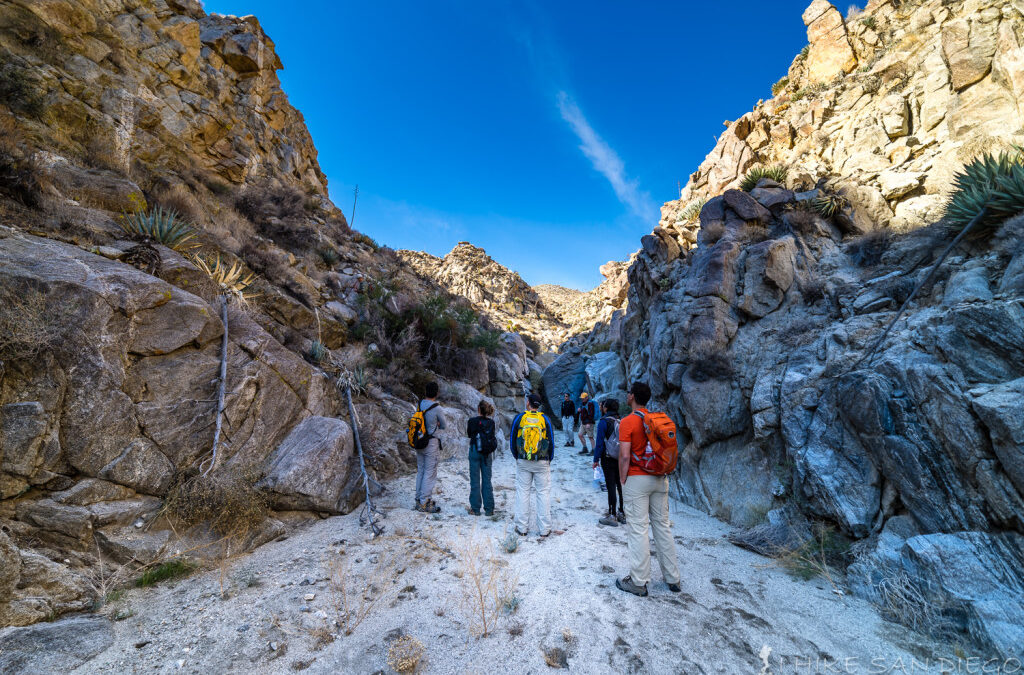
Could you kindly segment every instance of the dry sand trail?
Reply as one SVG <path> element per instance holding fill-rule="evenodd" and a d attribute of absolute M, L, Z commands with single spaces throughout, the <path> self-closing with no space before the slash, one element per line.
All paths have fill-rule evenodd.
<path fill-rule="evenodd" d="M 115 623 L 115 644 L 74 672 L 277 673 L 388 673 L 389 648 L 402 635 L 417 639 L 424 647 L 419 673 L 548 672 L 548 660 L 579 673 L 716 673 L 923 672 L 920 663 L 951 655 L 882 618 L 865 601 L 836 594 L 826 580 L 800 581 L 766 559 L 727 543 L 728 525 L 672 501 L 672 518 L 682 576 L 682 594 L 667 590 L 655 560 L 649 598 L 638 598 L 615 589 L 614 578 L 627 572 L 624 528 L 598 526 L 606 496 L 592 486 L 590 460 L 559 447 L 553 466 L 553 521 L 557 533 L 542 541 L 533 532 L 510 554 L 498 544 L 511 529 L 514 464 L 506 452 L 495 461 L 493 482 L 499 514 L 493 519 L 467 515 L 468 464 L 461 456 L 441 463 L 439 475 L 441 513 L 434 517 L 411 511 L 413 477 L 395 480 L 378 502 L 385 515 L 386 534 L 374 541 L 356 514 L 321 520 L 224 567 L 145 589 L 134 589 L 104 612 L 132 615 Z M 465 563 L 475 542 L 475 558 L 502 583 L 511 583 L 518 605 L 512 613 L 501 611 L 491 636 L 475 637 L 481 623 L 467 603 L 470 580 Z M 359 615 L 360 591 L 369 582 L 381 597 L 349 635 L 344 635 L 344 594 L 354 619 Z M 336 579 L 347 579 L 345 595 Z"/>

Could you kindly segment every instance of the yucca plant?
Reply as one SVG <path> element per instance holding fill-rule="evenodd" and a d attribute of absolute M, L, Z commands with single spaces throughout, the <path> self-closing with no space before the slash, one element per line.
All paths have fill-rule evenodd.
<path fill-rule="evenodd" d="M 174 210 L 166 210 L 158 206 L 148 211 L 138 211 L 122 214 L 119 224 L 122 230 L 132 237 L 162 244 L 176 251 L 186 251 L 200 246 L 195 240 L 196 233 L 190 224 L 184 220 Z"/>
<path fill-rule="evenodd" d="M 1024 210 L 1024 155 L 1019 147 L 1011 152 L 1004 151 L 997 154 L 985 154 L 973 160 L 954 176 L 952 192 L 945 208 L 945 221 L 954 232 L 960 232 L 984 209 L 984 214 L 975 225 L 983 231 L 988 230 Z"/>
<path fill-rule="evenodd" d="M 248 287 L 256 280 L 256 275 L 251 272 L 247 274 L 241 264 L 237 260 L 229 265 L 222 261 L 218 253 L 212 263 L 199 256 L 192 256 L 191 260 L 197 267 L 205 272 L 217 285 L 223 295 L 236 299 L 240 304 L 245 304 L 254 296 L 245 292 Z"/>
<path fill-rule="evenodd" d="M 849 201 L 837 193 L 824 193 L 823 195 L 816 198 L 812 201 L 812 209 L 824 218 L 829 219 L 849 205 Z"/>
<path fill-rule="evenodd" d="M 680 220 L 686 222 L 693 221 L 698 219 L 701 211 L 707 202 L 707 198 L 701 198 L 690 201 L 687 205 L 680 213 Z"/>
<path fill-rule="evenodd" d="M 954 188 L 945 209 L 945 221 L 950 230 L 957 233 L 948 246 L 944 249 L 928 274 L 913 289 L 897 311 L 894 317 L 868 351 L 854 365 L 854 369 L 862 362 L 871 358 L 886 338 L 909 304 L 916 296 L 920 289 L 931 283 L 941 265 L 958 243 L 977 227 L 976 233 L 987 234 L 1004 222 L 1024 210 L 1024 148 L 1015 145 L 1013 152 L 988 153 L 973 160 L 954 176 Z"/>
<path fill-rule="evenodd" d="M 740 184 L 740 189 L 748 192 L 755 188 L 758 182 L 763 178 L 767 178 L 776 182 L 784 185 L 788 174 L 788 169 L 782 165 L 774 165 L 770 166 L 756 166 L 749 170 L 744 176 Z"/>
<path fill-rule="evenodd" d="M 328 351 L 325 345 L 319 340 L 317 339 L 312 341 L 309 351 L 309 357 L 314 363 L 319 364 L 324 362 L 328 355 Z"/>

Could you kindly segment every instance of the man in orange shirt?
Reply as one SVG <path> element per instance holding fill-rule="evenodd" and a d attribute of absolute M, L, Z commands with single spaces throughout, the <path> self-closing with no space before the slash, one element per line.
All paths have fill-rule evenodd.
<path fill-rule="evenodd" d="M 649 525 L 653 532 L 656 554 L 665 580 L 671 592 L 680 592 L 680 579 L 674 542 L 669 523 L 668 476 L 650 474 L 631 462 L 633 453 L 642 454 L 648 443 L 644 425 L 644 416 L 649 413 L 645 407 L 651 396 L 650 388 L 643 382 L 634 382 L 629 390 L 627 401 L 633 411 L 619 422 L 619 471 L 623 485 L 628 548 L 631 566 L 629 575 L 616 581 L 616 586 L 621 590 L 643 597 L 648 595 L 647 584 L 651 575 L 649 533 Z"/>

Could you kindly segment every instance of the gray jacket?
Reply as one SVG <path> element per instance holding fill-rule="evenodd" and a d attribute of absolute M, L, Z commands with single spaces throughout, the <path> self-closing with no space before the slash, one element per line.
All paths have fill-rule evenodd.
<path fill-rule="evenodd" d="M 446 429 L 446 423 L 440 407 L 437 401 L 433 401 L 426 399 L 420 400 L 419 410 L 426 411 L 424 415 L 426 431 L 431 436 L 435 435 L 438 430 Z M 436 404 L 438 404 L 433 410 L 426 410 Z"/>

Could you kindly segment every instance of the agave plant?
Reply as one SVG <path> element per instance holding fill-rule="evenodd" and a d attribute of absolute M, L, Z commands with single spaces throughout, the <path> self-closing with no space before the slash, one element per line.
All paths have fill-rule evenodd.
<path fill-rule="evenodd" d="M 191 260 L 197 267 L 205 272 L 218 286 L 223 294 L 228 297 L 232 297 L 245 305 L 254 296 L 244 292 L 255 280 L 257 276 L 253 273 L 244 274 L 244 268 L 236 261 L 229 266 L 221 260 L 218 254 L 211 263 L 199 256 L 192 256 Z"/>
<path fill-rule="evenodd" d="M 689 222 L 698 219 L 701 211 L 708 200 L 705 198 L 699 198 L 688 203 L 680 213 L 680 220 L 682 221 Z"/>
<path fill-rule="evenodd" d="M 123 231 L 132 237 L 159 243 L 177 251 L 184 251 L 198 247 L 198 243 L 194 241 L 196 234 L 191 225 L 184 220 L 173 210 L 166 210 L 158 206 L 146 212 L 141 210 L 131 213 L 122 214 L 119 224 Z"/>
<path fill-rule="evenodd" d="M 312 361 L 317 364 L 324 362 L 328 355 L 328 351 L 325 345 L 320 340 L 316 339 L 312 341 L 309 352 L 309 356 Z"/>
<path fill-rule="evenodd" d="M 827 219 L 831 218 L 837 213 L 849 205 L 848 201 L 840 195 L 835 193 L 826 193 L 813 200 L 812 205 L 813 209 L 821 216 Z"/>
<path fill-rule="evenodd" d="M 973 160 L 954 176 L 953 189 L 945 209 L 945 221 L 951 229 L 960 232 L 984 209 L 984 213 L 975 225 L 982 230 L 988 230 L 1024 210 L 1024 157 L 1018 147 L 1014 152 L 1001 152 L 997 155 L 985 154 Z"/>
<path fill-rule="evenodd" d="M 755 188 L 758 182 L 763 178 L 767 178 L 781 184 L 785 184 L 788 173 L 788 169 L 782 165 L 774 165 L 766 167 L 760 166 L 754 167 L 745 174 L 740 184 L 741 189 L 748 192 Z"/>

